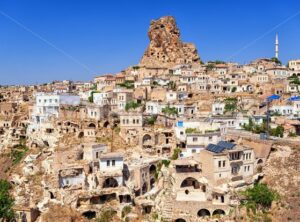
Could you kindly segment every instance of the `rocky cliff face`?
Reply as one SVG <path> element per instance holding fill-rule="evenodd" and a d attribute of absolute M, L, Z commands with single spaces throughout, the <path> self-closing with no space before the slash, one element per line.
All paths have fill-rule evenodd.
<path fill-rule="evenodd" d="M 180 32 L 175 21 L 174 17 L 170 16 L 166 16 L 161 18 L 157 20 L 152 20 L 148 33 L 150 43 L 143 56 L 140 63 L 141 66 L 154 67 L 170 67 L 179 64 L 191 64 L 200 62 L 200 58 L 197 52 L 195 45 L 191 43 L 183 43 L 180 38 Z"/>

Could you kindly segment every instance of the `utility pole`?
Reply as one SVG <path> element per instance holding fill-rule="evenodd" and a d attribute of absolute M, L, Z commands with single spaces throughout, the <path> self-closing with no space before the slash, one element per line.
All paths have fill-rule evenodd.
<path fill-rule="evenodd" d="M 267 120 L 266 124 L 267 122 L 267 128 L 266 132 L 267 130 L 266 135 L 266 139 L 269 139 L 269 129 L 270 121 L 269 123 L 270 119 L 270 109 L 269 111 L 270 105 L 270 101 L 271 100 L 267 99 L 267 113 L 266 114 Z"/>

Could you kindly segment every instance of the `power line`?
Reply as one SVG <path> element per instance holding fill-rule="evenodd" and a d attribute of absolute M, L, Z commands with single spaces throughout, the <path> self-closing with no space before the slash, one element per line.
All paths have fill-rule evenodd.
<path fill-rule="evenodd" d="M 300 14 L 300 9 L 299 11 L 292 15 L 287 18 L 270 29 L 252 41 L 248 43 L 240 49 L 238 50 L 229 57 L 228 57 L 227 61 L 229 61 L 234 57 L 238 55 L 245 50 L 256 43 L 256 42 L 260 40 L 278 28 L 286 23 Z"/>
<path fill-rule="evenodd" d="M 57 51 L 59 52 L 86 70 L 91 73 L 96 73 L 86 65 L 78 60 L 74 57 L 62 49 L 58 47 L 54 44 L 43 37 L 39 34 L 35 32 L 17 20 L 0 10 L 0 14 L 8 19 L 26 31 L 30 33 L 37 38 L 48 45 L 49 46 L 53 48 Z"/>

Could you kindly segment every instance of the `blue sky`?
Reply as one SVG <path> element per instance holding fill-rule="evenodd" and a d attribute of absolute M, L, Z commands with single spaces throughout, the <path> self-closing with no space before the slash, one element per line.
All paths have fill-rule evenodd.
<path fill-rule="evenodd" d="M 151 20 L 165 15 L 173 15 L 177 21 L 183 41 L 195 43 L 203 61 L 214 60 L 229 60 L 245 63 L 259 57 L 272 57 L 274 53 L 274 45 L 275 33 L 279 32 L 280 50 L 280 58 L 285 64 L 289 59 L 300 58 L 300 14 L 263 37 L 233 57 L 231 56 L 248 44 L 282 22 L 290 16 L 300 11 L 300 1 L 288 0 L 225 0 L 110 0 L 104 1 L 94 0 L 0 0 L 0 11 L 14 19 L 59 49 L 56 49 L 22 28 L 11 20 L 0 13 L 0 85 L 9 84 L 27 84 L 49 82 L 53 80 L 90 80 L 96 75 L 107 73 L 114 73 L 138 63 L 149 42 L 147 35 L 147 31 Z"/>

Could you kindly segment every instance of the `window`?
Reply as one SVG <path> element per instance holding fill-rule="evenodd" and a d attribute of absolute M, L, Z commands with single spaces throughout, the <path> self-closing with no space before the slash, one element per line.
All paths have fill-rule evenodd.
<path fill-rule="evenodd" d="M 115 160 L 112 160 L 112 166 L 115 166 Z"/>
<path fill-rule="evenodd" d="M 96 158 L 100 157 L 99 156 L 99 153 L 97 151 L 96 153 Z"/>
<path fill-rule="evenodd" d="M 135 124 L 135 119 L 133 119 L 133 124 Z"/>
<path fill-rule="evenodd" d="M 137 118 L 136 123 L 139 124 L 139 119 L 138 120 Z"/>
<path fill-rule="evenodd" d="M 110 166 L 110 160 L 107 160 L 107 166 Z"/>
<path fill-rule="evenodd" d="M 222 161 L 218 161 L 218 165 L 220 169 L 222 162 Z"/>
<path fill-rule="evenodd" d="M 197 142 L 198 140 L 198 138 L 197 137 L 193 137 L 193 142 Z"/>
<path fill-rule="evenodd" d="M 226 163 L 225 159 L 223 162 L 223 167 L 225 167 Z"/>

